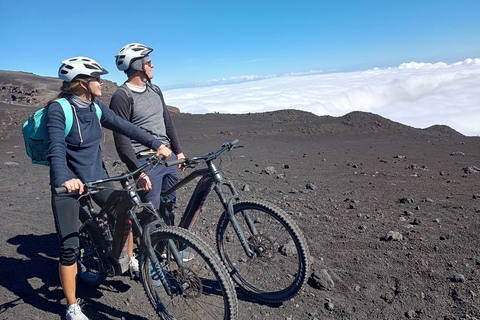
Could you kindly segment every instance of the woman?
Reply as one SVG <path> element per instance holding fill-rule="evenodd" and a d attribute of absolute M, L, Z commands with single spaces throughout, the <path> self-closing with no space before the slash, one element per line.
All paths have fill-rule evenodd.
<path fill-rule="evenodd" d="M 95 98 L 101 95 L 102 83 L 100 76 L 109 73 L 92 59 L 84 57 L 75 57 L 70 59 L 63 61 L 58 73 L 59 78 L 63 80 L 62 91 L 57 98 L 49 103 L 47 121 L 49 149 L 46 156 L 50 163 L 50 183 L 52 188 L 63 186 L 73 195 L 66 194 L 58 195 L 52 192 L 52 208 L 54 215 L 57 232 L 61 242 L 59 272 L 62 286 L 67 300 L 66 320 L 88 320 L 81 309 L 76 298 L 77 259 L 79 252 L 79 238 L 78 240 L 80 206 L 76 199 L 79 194 L 83 193 L 83 183 L 108 177 L 102 158 L 100 143 L 103 137 L 102 126 L 113 131 L 123 134 L 157 151 L 157 156 L 161 155 L 167 160 L 172 152 L 159 141 L 141 129 L 117 116 L 106 105 Z M 74 116 L 73 124 L 69 133 L 65 137 L 65 116 L 60 103 L 55 101 L 61 98 L 66 98 L 71 104 Z M 100 206 L 107 200 L 110 191 L 104 191 L 95 195 L 94 200 Z M 129 254 L 131 258 L 132 268 L 138 270 L 138 262 L 132 255 L 133 241 L 130 235 Z M 98 118 L 94 101 L 102 109 L 101 119 Z M 144 186 L 147 191 L 151 189 L 151 185 L 148 181 L 144 181 Z"/>

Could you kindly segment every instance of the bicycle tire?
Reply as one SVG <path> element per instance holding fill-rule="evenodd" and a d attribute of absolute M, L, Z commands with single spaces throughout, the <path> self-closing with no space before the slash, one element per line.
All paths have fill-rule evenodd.
<path fill-rule="evenodd" d="M 161 319 L 168 319 L 189 320 L 193 319 L 210 320 L 236 320 L 238 316 L 238 303 L 234 285 L 225 268 L 212 249 L 198 237 L 182 228 L 174 227 L 167 227 L 154 230 L 151 234 L 151 243 L 162 266 L 167 279 L 177 293 L 171 296 L 167 295 L 163 285 L 159 284 L 159 279 L 155 280 L 150 267 L 150 258 L 145 249 L 140 251 L 140 279 L 143 285 L 147 297 Z M 185 261 L 183 267 L 177 265 L 175 261 L 167 256 L 162 256 L 168 240 L 172 240 L 180 247 L 186 247 L 185 251 L 195 254 L 194 260 Z M 179 287 L 183 288 L 183 293 L 177 292 Z"/>
<path fill-rule="evenodd" d="M 262 252 L 259 256 L 249 259 L 225 212 L 221 215 L 217 228 L 216 236 L 217 248 L 221 259 L 234 280 L 245 293 L 261 301 L 272 303 L 277 303 L 289 300 L 296 296 L 308 279 L 310 264 L 310 255 L 304 236 L 292 219 L 288 217 L 284 211 L 265 201 L 256 200 L 238 202 L 233 206 L 234 214 L 251 250 L 261 248 Z M 247 211 L 259 234 L 254 238 L 241 213 Z"/>
<path fill-rule="evenodd" d="M 106 248 L 106 244 L 99 229 L 91 225 L 87 222 L 79 229 L 79 236 L 80 254 L 77 261 L 78 271 L 78 276 L 89 285 L 96 286 L 102 283 L 108 275 L 108 268 L 109 264 L 103 254 Z"/>

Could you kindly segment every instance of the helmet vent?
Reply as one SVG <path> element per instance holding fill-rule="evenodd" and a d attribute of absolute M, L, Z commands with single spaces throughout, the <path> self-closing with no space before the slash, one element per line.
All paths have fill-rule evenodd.
<path fill-rule="evenodd" d="M 96 70 L 98 69 L 94 66 L 88 64 L 84 64 L 85 68 L 95 70 Z"/>

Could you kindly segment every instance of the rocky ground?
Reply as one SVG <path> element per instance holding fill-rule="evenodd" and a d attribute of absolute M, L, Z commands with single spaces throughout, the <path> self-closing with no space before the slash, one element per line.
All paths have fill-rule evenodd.
<path fill-rule="evenodd" d="M 373 114 L 356 112 L 340 117 L 319 117 L 305 112 L 287 110 L 275 112 L 241 115 L 199 115 L 179 114 L 174 117 L 187 157 L 217 150 L 224 141 L 238 139 L 245 148 L 235 149 L 233 162 L 224 161 L 224 174 L 245 189 L 242 196 L 269 200 L 287 211 L 304 232 L 314 261 L 309 282 L 297 297 L 280 305 L 266 305 L 250 299 L 239 292 L 240 319 L 292 319 L 480 319 L 480 138 L 464 136 L 445 126 L 436 126 L 421 130 L 399 124 Z M 57 275 L 58 244 L 49 202 L 48 168 L 31 164 L 25 153 L 20 129 L 27 115 L 38 108 L 14 104 L 0 104 L 0 214 L 0 319 L 63 319 L 65 303 Z M 94 319 L 156 319 L 140 284 L 124 276 L 109 279 L 97 289 L 78 282 L 78 295 L 86 300 L 85 313 Z M 117 161 L 111 134 L 107 132 L 103 148 L 105 162 L 111 173 L 120 172 L 124 167 L 114 165 Z M 196 232 L 208 238 L 216 212 L 206 212 Z M 179 212 L 187 201 L 193 186 L 178 192 Z"/>

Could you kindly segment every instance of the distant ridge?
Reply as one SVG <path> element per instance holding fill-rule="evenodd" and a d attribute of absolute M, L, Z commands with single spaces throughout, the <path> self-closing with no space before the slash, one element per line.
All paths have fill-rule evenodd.
<path fill-rule="evenodd" d="M 446 125 L 435 125 L 425 129 L 418 129 L 399 123 L 369 112 L 354 111 L 340 117 L 326 116 L 318 116 L 310 112 L 291 109 L 285 109 L 269 112 L 241 114 L 222 114 L 190 115 L 199 119 L 199 123 L 221 122 L 228 119 L 242 123 L 241 130 L 235 129 L 228 133 L 239 135 L 260 135 L 287 134 L 292 133 L 306 135 L 322 133 L 330 134 L 395 132 L 400 133 L 418 133 L 424 135 L 433 135 L 464 136 Z M 56 78 L 39 76 L 31 73 L 0 70 L 0 103 L 4 108 L 12 105 L 37 108 L 44 105 L 58 94 L 61 84 L 61 80 Z M 113 94 L 118 87 L 116 83 L 105 80 L 100 100 L 108 105 Z M 207 128 L 207 134 L 218 134 L 218 124 L 210 124 L 211 129 Z M 175 114 L 180 114 L 180 109 L 168 105 L 170 111 Z M 23 123 L 21 118 L 14 117 L 9 119 L 9 123 L 18 121 Z M 24 112 L 9 112 L 10 118 L 14 114 L 18 115 Z"/>
<path fill-rule="evenodd" d="M 460 136 L 464 136 L 463 134 L 455 130 L 448 126 L 444 125 L 434 125 L 424 129 L 423 130 L 432 134 L 443 135 Z"/>
<path fill-rule="evenodd" d="M 50 77 L 46 77 L 24 72 L 10 71 L 0 70 L 0 102 L 17 105 L 28 106 L 34 106 L 36 107 L 45 105 L 46 103 L 57 96 L 60 91 L 62 83 L 61 79 Z M 110 99 L 117 87 L 116 83 L 106 80 L 105 80 L 102 92 L 103 94 L 100 100 L 105 103 L 109 103 Z"/>
<path fill-rule="evenodd" d="M 33 106 L 37 107 L 46 105 L 48 102 L 56 97 L 60 91 L 62 81 L 57 78 L 40 76 L 30 73 L 14 71 L 10 71 L 0 70 L 0 103 L 4 103 L 9 104 L 25 106 Z M 105 79 L 102 90 L 102 96 L 98 99 L 108 105 L 112 96 L 119 86 L 116 83 Z M 171 113 L 180 113 L 179 108 L 168 106 Z"/>

